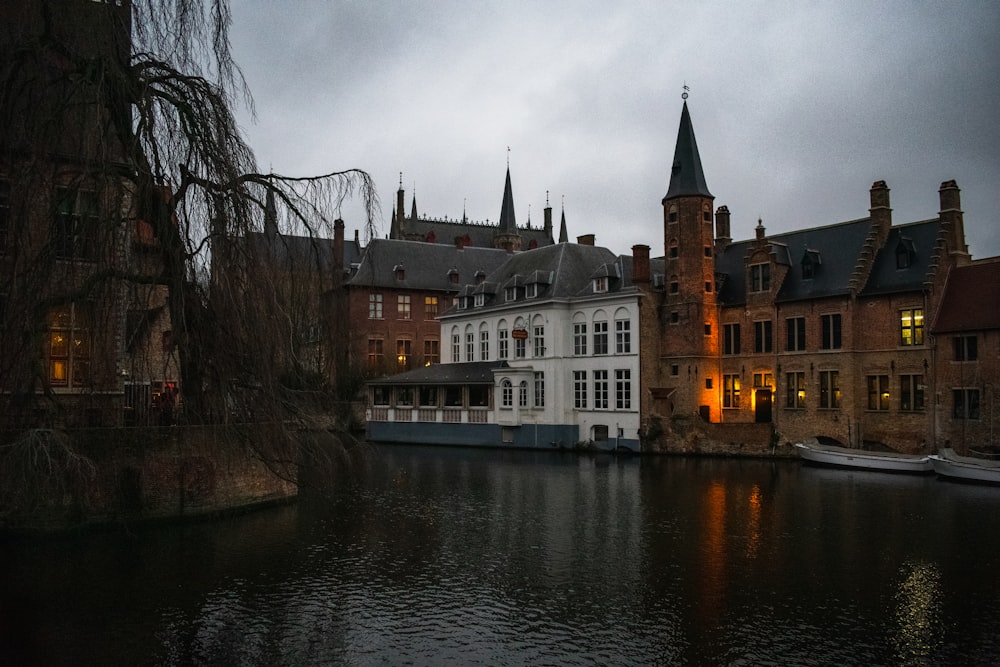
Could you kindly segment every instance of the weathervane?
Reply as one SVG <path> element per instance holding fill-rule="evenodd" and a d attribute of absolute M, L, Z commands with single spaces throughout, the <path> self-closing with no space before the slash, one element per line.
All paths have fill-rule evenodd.
<path fill-rule="evenodd" d="M 687 100 L 689 95 L 688 92 L 691 89 L 686 85 L 686 81 L 683 86 L 682 100 Z"/>
<path fill-rule="evenodd" d="M 509 170 L 510 154 L 510 148 L 508 144 L 507 149 L 507 167 Z"/>

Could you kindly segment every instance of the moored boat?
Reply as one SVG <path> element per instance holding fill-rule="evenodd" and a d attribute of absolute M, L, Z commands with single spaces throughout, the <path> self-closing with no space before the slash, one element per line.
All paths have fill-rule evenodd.
<path fill-rule="evenodd" d="M 943 448 L 936 454 L 929 457 L 936 473 L 949 479 L 1000 484 L 1000 461 L 960 455 L 950 448 Z"/>
<path fill-rule="evenodd" d="M 815 442 L 794 443 L 801 458 L 806 461 L 823 465 L 888 472 L 913 473 L 925 473 L 933 470 L 929 455 L 904 454 L 893 452 L 882 452 L 847 448 Z"/>

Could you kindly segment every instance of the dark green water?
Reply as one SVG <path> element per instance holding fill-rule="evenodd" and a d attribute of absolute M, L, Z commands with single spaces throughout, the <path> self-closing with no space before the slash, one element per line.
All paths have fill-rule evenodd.
<path fill-rule="evenodd" d="M 438 665 L 605 664 L 987 665 L 1000 662 L 1000 488 L 963 485 L 916 477 L 826 470 L 785 462 L 704 459 L 581 457 L 569 454 L 394 446 L 382 446 L 355 460 L 341 480 L 293 505 L 210 522 L 137 528 L 61 538 L 3 540 L 0 574 L 0 664 Z"/>

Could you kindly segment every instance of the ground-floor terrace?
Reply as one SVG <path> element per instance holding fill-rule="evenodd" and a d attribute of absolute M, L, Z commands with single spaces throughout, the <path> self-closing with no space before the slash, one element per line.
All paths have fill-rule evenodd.
<path fill-rule="evenodd" d="M 626 430 L 620 421 L 629 415 L 606 413 L 602 424 L 601 415 L 575 410 L 567 413 L 558 396 L 551 396 L 547 407 L 544 402 L 545 388 L 536 386 L 537 375 L 531 367 L 516 368 L 501 361 L 433 365 L 369 382 L 366 416 L 366 435 L 370 441 L 473 446 L 525 448 L 562 448 L 640 451 L 636 426 Z"/>

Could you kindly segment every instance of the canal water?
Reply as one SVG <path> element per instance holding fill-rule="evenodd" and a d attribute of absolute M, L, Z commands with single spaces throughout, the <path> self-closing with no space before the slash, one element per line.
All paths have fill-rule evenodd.
<path fill-rule="evenodd" d="M 928 476 L 912 477 L 811 468 L 794 461 L 616 457 L 430 447 L 380 446 L 356 450 L 335 481 L 309 491 L 298 504 L 194 524 L 147 526 L 45 539 L 4 538 L 0 574 L 0 662 L 7 664 L 400 665 L 604 665 L 875 665 L 983 665 L 1000 663 L 1000 489 L 950 483 Z"/>

